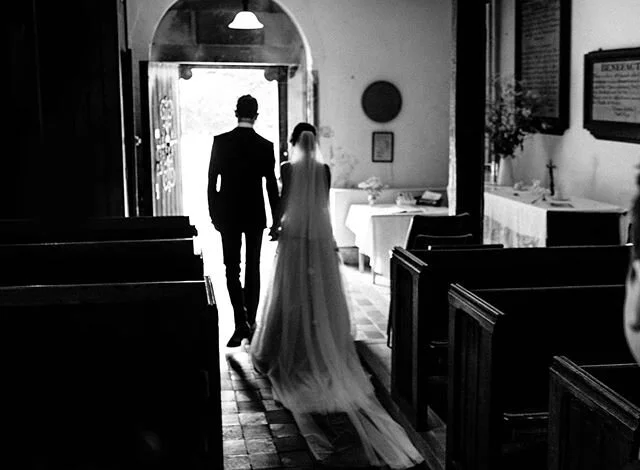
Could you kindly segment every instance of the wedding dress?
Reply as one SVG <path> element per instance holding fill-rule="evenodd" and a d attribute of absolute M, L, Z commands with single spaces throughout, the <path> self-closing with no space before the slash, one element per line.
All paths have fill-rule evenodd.
<path fill-rule="evenodd" d="M 276 253 L 270 288 L 261 301 L 256 330 L 251 345 L 251 358 L 257 370 L 270 378 L 275 398 L 290 410 L 316 458 L 331 465 L 358 466 L 387 466 L 397 469 L 413 467 L 423 460 L 401 426 L 393 420 L 375 397 L 374 389 L 357 355 L 351 331 L 350 313 L 340 270 L 341 266 L 333 236 L 328 207 L 327 171 L 311 132 L 304 132 L 293 151 L 289 183 L 281 223 L 282 228 Z"/>

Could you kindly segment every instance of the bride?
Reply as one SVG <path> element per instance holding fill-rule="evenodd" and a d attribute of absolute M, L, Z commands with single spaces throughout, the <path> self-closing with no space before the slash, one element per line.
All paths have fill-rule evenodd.
<path fill-rule="evenodd" d="M 293 149 L 291 163 L 284 163 L 282 169 L 283 187 L 281 228 L 269 292 L 262 299 L 257 329 L 251 344 L 251 357 L 256 369 L 270 379 L 275 398 L 290 410 L 316 458 L 325 463 L 352 467 L 361 466 L 386 466 L 396 469 L 413 467 L 423 460 L 400 425 L 393 420 L 375 397 L 374 389 L 358 358 L 351 332 L 350 314 L 340 270 L 340 262 L 333 237 L 328 207 L 330 168 L 322 162 L 313 126 L 304 123 L 298 125 L 292 136 Z"/>

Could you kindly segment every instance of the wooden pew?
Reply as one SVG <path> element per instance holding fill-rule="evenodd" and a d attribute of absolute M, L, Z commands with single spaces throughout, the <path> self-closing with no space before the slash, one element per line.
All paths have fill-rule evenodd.
<path fill-rule="evenodd" d="M 638 460 L 640 448 L 640 367 L 636 364 L 604 364 L 579 366 L 564 356 L 554 358 L 550 371 L 549 426 L 548 441 L 548 470 L 603 469 L 622 470 L 625 465 Z"/>
<path fill-rule="evenodd" d="M 82 219 L 45 220 L 41 219 L 6 219 L 0 220 L 0 244 L 13 244 L 55 242 L 157 239 L 184 238 L 194 237 L 197 233 L 195 227 L 190 224 L 188 217 L 184 216 L 165 216 L 161 217 L 105 217 Z"/>
<path fill-rule="evenodd" d="M 1 337 L 6 352 L 3 379 L 6 413 L 2 421 L 9 433 L 0 462 L 1 468 L 72 469 L 122 469 L 163 468 L 198 469 L 223 467 L 220 404 L 217 312 L 209 283 L 205 280 L 170 282 L 0 287 Z"/>
<path fill-rule="evenodd" d="M 546 442 L 548 407 L 549 366 L 554 355 L 568 355 L 584 363 L 606 363 L 631 362 L 632 358 L 624 337 L 621 318 L 624 299 L 624 285 L 485 289 L 469 290 L 455 283 L 449 288 L 449 385 L 446 462 L 448 470 L 480 470 L 533 469 L 546 468 Z"/>
<path fill-rule="evenodd" d="M 77 242 L 0 245 L 0 285 L 64 284 L 118 282 L 199 280 L 203 279 L 203 264 L 200 256 L 194 254 L 193 238 L 171 239 Z"/>
<path fill-rule="evenodd" d="M 408 251 L 399 247 L 393 249 L 391 261 L 391 298 L 392 344 L 391 394 L 398 405 L 417 430 L 427 430 L 428 407 L 433 408 L 442 420 L 447 420 L 446 401 L 448 333 L 448 286 L 455 282 L 471 288 L 606 284 L 624 283 L 630 257 L 630 245 L 579 247 L 455 249 L 423 251 Z"/>

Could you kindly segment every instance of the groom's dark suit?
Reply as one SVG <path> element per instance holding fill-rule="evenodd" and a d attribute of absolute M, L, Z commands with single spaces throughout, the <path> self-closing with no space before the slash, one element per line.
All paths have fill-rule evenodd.
<path fill-rule="evenodd" d="M 277 215 L 279 198 L 277 184 L 274 172 L 275 161 L 273 144 L 259 135 L 251 127 L 238 127 L 233 130 L 215 137 L 212 148 L 208 182 L 208 192 L 209 210 L 214 227 L 221 233 L 228 291 L 233 308 L 236 329 L 243 328 L 247 321 L 254 325 L 260 290 L 260 255 L 263 231 L 266 225 L 265 202 L 263 196 L 262 177 L 266 178 L 266 186 L 272 215 Z M 242 237 L 245 233 L 245 274 L 244 293 L 240 283 L 240 269 Z M 216 188 L 218 176 L 221 180 L 219 189 Z"/>

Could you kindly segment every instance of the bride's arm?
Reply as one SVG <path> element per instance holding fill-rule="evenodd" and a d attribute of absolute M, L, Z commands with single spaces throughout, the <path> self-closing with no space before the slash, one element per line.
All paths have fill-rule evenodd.
<path fill-rule="evenodd" d="M 325 164 L 324 163 L 325 171 L 326 190 L 327 202 L 329 198 L 329 193 L 331 185 L 331 173 L 329 165 Z"/>
<path fill-rule="evenodd" d="M 278 209 L 277 217 L 275 218 L 273 226 L 277 230 L 281 228 L 281 223 L 286 207 L 290 185 L 291 165 L 289 162 L 282 162 L 280 172 L 282 183 L 282 189 L 280 197 L 280 201 Z"/>

